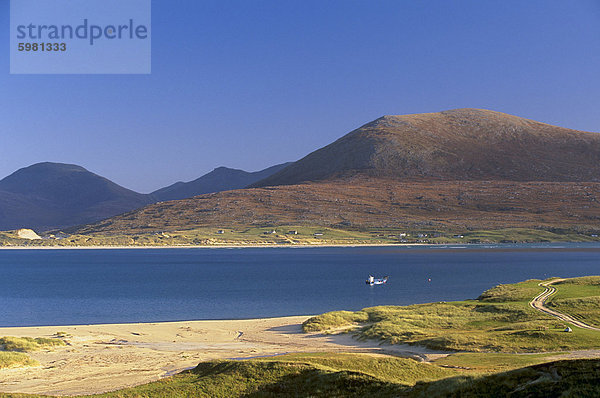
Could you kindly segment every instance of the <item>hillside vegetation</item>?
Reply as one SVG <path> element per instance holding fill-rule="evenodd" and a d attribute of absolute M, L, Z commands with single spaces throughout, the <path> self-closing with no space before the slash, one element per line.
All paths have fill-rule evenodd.
<path fill-rule="evenodd" d="M 203 228 L 240 230 L 255 227 L 276 229 L 281 226 L 324 227 L 348 231 L 363 232 L 381 230 L 390 234 L 406 232 L 435 232 L 464 234 L 478 230 L 488 230 L 492 242 L 494 231 L 510 228 L 525 228 L 548 232 L 600 235 L 600 183 L 568 183 L 534 182 L 524 183 L 491 181 L 427 182 L 400 182 L 389 180 L 353 178 L 347 180 L 287 186 L 229 191 L 177 201 L 159 203 L 94 224 L 69 230 L 76 234 L 145 234 L 168 231 L 180 231 Z"/>

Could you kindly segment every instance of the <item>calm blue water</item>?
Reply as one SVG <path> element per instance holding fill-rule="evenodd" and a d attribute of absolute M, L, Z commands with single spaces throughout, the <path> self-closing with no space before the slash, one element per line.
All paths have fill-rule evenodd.
<path fill-rule="evenodd" d="M 52 325 L 208 319 L 246 318 L 312 314 L 341 309 L 355 310 L 370 306 L 388 304 L 405 304 L 475 298 L 483 291 L 499 283 L 510 283 L 532 278 L 567 277 L 600 274 L 600 244 L 547 244 L 549 245 L 437 246 L 394 248 L 277 248 L 209 249 L 71 250 L 0 250 L 0 326 Z M 390 275 L 388 285 L 370 287 L 363 282 L 370 273 L 377 277 Z"/>

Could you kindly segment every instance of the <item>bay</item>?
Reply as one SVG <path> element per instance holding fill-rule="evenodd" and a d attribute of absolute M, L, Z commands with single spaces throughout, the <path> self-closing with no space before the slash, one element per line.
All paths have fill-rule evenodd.
<path fill-rule="evenodd" d="M 503 245 L 448 245 L 381 247 L 261 248 L 114 249 L 0 250 L 0 326 L 30 326 L 252 318 L 315 314 L 335 310 L 354 310 L 377 305 L 398 305 L 475 298 L 485 290 L 501 283 L 512 283 L 533 278 L 544 279 L 551 276 L 570 277 L 600 274 L 600 244 L 555 244 Z M 369 274 L 379 277 L 390 276 L 388 283 L 382 286 L 367 286 L 365 280 Z"/>

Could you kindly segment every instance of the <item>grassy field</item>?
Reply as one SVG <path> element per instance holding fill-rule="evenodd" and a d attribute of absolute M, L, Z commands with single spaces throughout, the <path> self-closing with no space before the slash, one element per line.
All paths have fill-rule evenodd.
<path fill-rule="evenodd" d="M 335 330 L 342 327 L 355 326 L 352 330 L 359 339 L 378 339 L 394 344 L 402 343 L 422 345 L 433 349 L 496 352 L 545 352 L 594 348 L 600 347 L 600 332 L 592 331 L 573 327 L 573 333 L 564 333 L 565 323 L 531 308 L 528 303 L 535 295 L 543 290 L 538 284 L 540 280 L 532 280 L 512 285 L 501 285 L 485 292 L 476 300 L 432 303 L 407 306 L 383 306 L 367 308 L 356 312 L 339 311 L 328 313 L 311 318 L 304 323 L 303 328 L 307 332 Z M 599 316 L 600 307 L 591 305 L 586 308 L 590 311 L 589 316 Z M 598 280 L 592 278 L 580 281 L 586 292 L 590 292 L 587 283 Z M 557 287 L 564 300 L 570 300 L 569 291 L 562 292 L 562 285 Z M 595 303 L 595 297 L 578 297 L 578 300 L 591 300 Z M 571 294 L 582 294 L 576 286 Z"/>
<path fill-rule="evenodd" d="M 600 238 L 568 231 L 557 233 L 544 230 L 518 228 L 484 231 L 453 231 L 429 229 L 409 231 L 402 229 L 363 229 L 359 230 L 327 227 L 299 225 L 281 225 L 275 226 L 238 228 L 199 228 L 184 230 L 153 232 L 134 234 L 118 234 L 62 235 L 45 234 L 41 240 L 28 240 L 19 238 L 14 231 L 0 232 L 0 246 L 56 246 L 60 247 L 101 246 L 193 246 L 250 245 L 367 245 L 413 243 L 448 244 L 456 243 L 547 242 L 585 242 L 600 241 Z"/>

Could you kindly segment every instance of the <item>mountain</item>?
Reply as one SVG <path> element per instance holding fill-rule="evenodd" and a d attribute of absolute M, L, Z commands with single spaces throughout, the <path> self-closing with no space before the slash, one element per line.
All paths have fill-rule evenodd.
<path fill-rule="evenodd" d="M 33 165 L 19 170 L 0 181 L 0 231 L 26 227 L 41 230 L 93 222 L 144 206 L 154 201 L 147 195 L 140 194 L 122 187 L 77 165 L 45 162 Z"/>
<path fill-rule="evenodd" d="M 384 116 L 353 131 L 333 143 L 313 152 L 295 163 L 253 185 L 257 187 L 296 184 L 307 181 L 319 181 L 346 176 L 360 175 L 401 179 L 548 181 L 600 181 L 600 134 L 584 132 L 558 127 L 498 112 L 478 109 L 458 109 L 444 112 L 395 116 Z"/>
<path fill-rule="evenodd" d="M 177 231 L 202 227 L 218 228 L 255 226 L 312 225 L 359 229 L 394 228 L 430 228 L 442 230 L 493 229 L 522 227 L 550 229 L 563 228 L 575 231 L 598 230 L 600 226 L 600 134 L 570 130 L 487 110 L 462 109 L 440 113 L 400 116 L 386 116 L 371 122 L 255 184 L 250 188 L 203 195 L 188 199 L 157 204 L 78 229 L 82 234 L 145 233 L 152 231 Z"/>
<path fill-rule="evenodd" d="M 284 163 L 256 172 L 247 172 L 242 170 L 220 167 L 201 177 L 190 182 L 178 182 L 170 186 L 158 190 L 150 194 L 158 201 L 163 201 L 183 199 L 203 194 L 229 190 L 244 188 L 249 185 L 268 177 L 273 174 L 283 169 L 292 163 Z"/>

